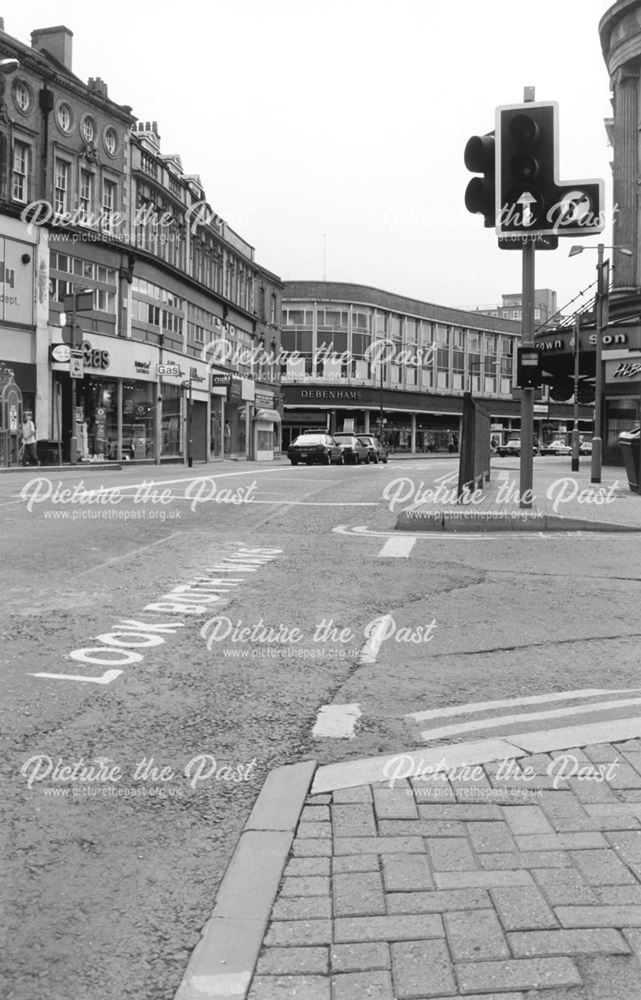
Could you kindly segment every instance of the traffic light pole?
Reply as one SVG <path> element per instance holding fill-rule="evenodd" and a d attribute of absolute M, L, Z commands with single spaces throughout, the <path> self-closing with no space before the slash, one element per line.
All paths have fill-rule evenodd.
<path fill-rule="evenodd" d="M 521 393 L 520 471 L 520 509 L 531 509 L 533 496 L 533 453 L 534 437 L 533 432 L 534 388 L 522 388 Z M 524 245 L 522 252 L 522 347 L 532 347 L 534 343 L 534 296 L 535 274 L 535 243 L 531 240 Z"/>
<path fill-rule="evenodd" d="M 607 293 L 607 282 L 604 282 L 604 260 L 604 245 L 599 243 L 598 248 L 597 279 L 597 293 L 595 303 L 595 328 L 596 338 L 595 361 L 595 396 L 594 419 L 594 434 L 592 442 L 591 469 L 591 484 L 601 484 L 602 462 L 602 407 L 603 385 L 602 346 L 603 322 L 603 310 L 604 300 Z"/>

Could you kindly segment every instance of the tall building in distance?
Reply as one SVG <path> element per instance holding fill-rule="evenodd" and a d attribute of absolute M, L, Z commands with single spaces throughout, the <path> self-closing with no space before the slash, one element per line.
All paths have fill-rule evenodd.
<path fill-rule="evenodd" d="M 552 323 L 557 315 L 557 292 L 549 289 L 536 289 L 534 295 L 534 321 L 537 326 Z M 488 315 L 519 322 L 522 320 L 522 292 L 503 294 L 501 306 L 479 306 L 476 310 Z"/>

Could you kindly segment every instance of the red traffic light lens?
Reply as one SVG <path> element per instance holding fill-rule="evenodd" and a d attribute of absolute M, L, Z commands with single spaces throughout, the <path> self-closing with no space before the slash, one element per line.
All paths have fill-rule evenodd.
<path fill-rule="evenodd" d="M 535 144 L 540 134 L 539 126 L 532 116 L 525 114 L 517 114 L 510 120 L 509 129 L 512 137 L 515 143 L 524 146 L 531 146 Z"/>

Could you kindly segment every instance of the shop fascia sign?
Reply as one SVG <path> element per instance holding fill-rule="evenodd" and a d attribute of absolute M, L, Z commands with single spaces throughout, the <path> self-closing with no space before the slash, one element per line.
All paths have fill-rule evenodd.
<path fill-rule="evenodd" d="M 641 327 L 611 327 L 601 333 L 601 348 L 614 350 L 622 347 L 630 349 L 641 349 Z M 546 353 L 573 353 L 573 335 L 567 332 L 562 336 L 554 336 L 553 332 L 544 337 L 536 337 L 536 346 Z M 596 347 L 597 341 L 597 332 L 581 330 L 579 340 L 579 350 L 584 351 Z"/>
<path fill-rule="evenodd" d="M 310 400 L 361 400 L 361 392 L 358 390 L 336 389 L 301 389 L 300 392 L 301 399 Z"/>
<path fill-rule="evenodd" d="M 606 382 L 613 383 L 629 381 L 641 382 L 641 355 L 632 355 L 629 359 L 612 361 L 606 362 Z"/>
<path fill-rule="evenodd" d="M 103 371 L 109 368 L 110 362 L 110 351 L 93 348 L 89 340 L 83 340 L 78 349 L 82 356 L 84 368 L 92 370 Z M 68 370 L 71 358 L 71 349 L 69 345 L 62 343 L 50 345 L 50 357 L 52 370 Z"/>

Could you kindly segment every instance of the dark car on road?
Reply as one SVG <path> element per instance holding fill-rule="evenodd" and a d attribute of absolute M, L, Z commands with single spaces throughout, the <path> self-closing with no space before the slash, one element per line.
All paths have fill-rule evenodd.
<path fill-rule="evenodd" d="M 370 435 L 361 435 L 357 435 L 361 442 L 367 446 L 370 460 L 375 463 L 382 462 L 387 464 L 388 458 L 388 453 L 387 449 L 377 437 Z"/>
<path fill-rule="evenodd" d="M 334 439 L 340 446 L 343 452 L 344 462 L 347 464 L 354 464 L 369 463 L 369 449 L 368 445 L 362 442 L 355 434 L 347 432 L 334 433 Z"/>
<path fill-rule="evenodd" d="M 305 433 L 298 436 L 290 445 L 287 451 L 287 456 L 293 466 L 302 463 L 310 465 L 314 463 L 329 465 L 330 463 L 343 464 L 343 451 L 339 444 L 327 433 L 319 432 L 315 433 Z"/>

